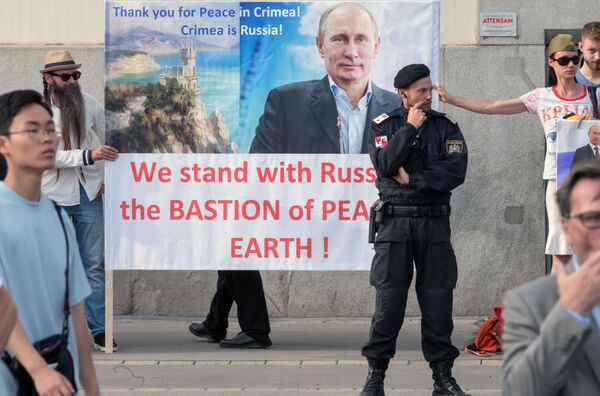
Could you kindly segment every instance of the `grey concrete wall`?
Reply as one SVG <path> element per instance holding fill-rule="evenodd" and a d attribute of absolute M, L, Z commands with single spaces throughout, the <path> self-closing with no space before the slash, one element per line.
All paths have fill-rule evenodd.
<path fill-rule="evenodd" d="M 81 70 L 82 74 L 80 82 L 83 89 L 102 101 L 104 96 L 104 46 L 68 47 L 56 45 L 54 46 L 28 46 L 24 47 L 8 46 L 0 46 L 0 93 L 18 89 L 32 89 L 42 91 L 42 78 L 39 70 L 43 68 L 46 52 L 57 49 L 69 49 L 76 62 L 82 64 Z"/>
<path fill-rule="evenodd" d="M 537 117 L 524 114 L 512 116 L 483 116 L 447 106 L 446 111 L 459 122 L 470 150 L 470 163 L 466 182 L 453 195 L 453 241 L 459 266 L 459 279 L 454 301 L 455 315 L 488 315 L 493 305 L 500 304 L 505 290 L 544 274 L 544 215 L 542 169 L 544 154 L 544 140 L 541 126 Z M 517 11 L 519 15 L 519 38 L 483 39 L 477 47 L 442 47 L 442 82 L 449 91 L 460 95 L 499 98 L 515 97 L 543 84 L 544 69 L 543 28 L 576 28 L 582 25 L 590 15 L 597 15 L 598 0 L 579 1 L 576 13 L 566 12 L 564 4 L 557 1 L 505 1 L 480 0 L 480 11 Z M 263 280 L 270 314 L 274 317 L 342 317 L 370 316 L 373 310 L 374 292 L 369 285 L 367 272 L 263 272 Z M 216 282 L 216 271 L 117 271 L 115 275 L 115 314 L 190 316 L 204 316 L 207 312 Z M 54 47 L 0 47 L 0 92 L 21 88 L 41 89 L 40 69 L 46 52 Z M 103 94 L 103 55 L 101 47 L 72 47 L 74 58 L 83 64 L 82 84 L 86 90 L 101 99 Z M 416 299 L 412 292 L 407 311 L 409 315 L 419 315 Z"/>

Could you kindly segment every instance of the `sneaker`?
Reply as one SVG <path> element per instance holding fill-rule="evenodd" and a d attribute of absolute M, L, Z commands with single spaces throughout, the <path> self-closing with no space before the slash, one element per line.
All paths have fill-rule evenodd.
<path fill-rule="evenodd" d="M 99 350 L 103 352 L 105 352 L 106 348 L 105 347 L 105 334 L 106 333 L 102 332 L 97 334 L 97 335 L 93 337 L 94 341 L 94 349 Z M 117 344 L 113 337 L 113 352 L 117 352 L 118 348 Z"/>

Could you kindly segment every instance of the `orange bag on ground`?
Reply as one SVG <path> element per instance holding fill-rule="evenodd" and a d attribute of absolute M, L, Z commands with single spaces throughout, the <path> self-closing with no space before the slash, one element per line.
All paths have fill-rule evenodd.
<path fill-rule="evenodd" d="M 465 351 L 480 356 L 486 356 L 492 354 L 497 354 L 502 352 L 502 343 L 501 338 L 503 330 L 502 307 L 497 306 L 493 308 L 494 314 L 487 319 L 480 327 L 476 335 L 473 343 L 465 346 Z"/>

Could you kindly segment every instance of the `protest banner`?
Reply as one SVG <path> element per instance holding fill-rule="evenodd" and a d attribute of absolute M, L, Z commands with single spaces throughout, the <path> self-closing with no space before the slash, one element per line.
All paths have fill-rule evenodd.
<path fill-rule="evenodd" d="M 106 107 L 107 141 L 122 153 L 117 161 L 106 165 L 106 269 L 174 269 L 369 270 L 373 247 L 367 243 L 368 209 L 376 196 L 374 171 L 367 154 L 290 154 L 291 149 L 280 154 L 249 154 L 269 91 L 276 87 L 295 82 L 321 79 L 327 74 L 315 42 L 320 16 L 333 2 L 210 2 L 182 1 L 162 2 L 110 1 L 106 3 Z M 379 87 L 393 91 L 393 77 L 400 68 L 409 63 L 424 63 L 430 66 L 434 83 L 439 81 L 439 1 L 419 1 L 364 2 L 377 24 L 381 42 L 373 64 L 370 80 Z M 307 137 L 316 131 L 305 131 Z"/>

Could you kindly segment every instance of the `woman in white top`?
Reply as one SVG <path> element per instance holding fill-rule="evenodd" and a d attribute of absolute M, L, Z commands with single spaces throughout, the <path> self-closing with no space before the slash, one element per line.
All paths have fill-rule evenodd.
<path fill-rule="evenodd" d="M 568 245 L 562 231 L 558 207 L 555 199 L 556 183 L 556 141 L 557 121 L 573 112 L 580 120 L 589 118 L 592 113 L 592 105 L 586 86 L 577 83 L 575 78 L 580 58 L 577 47 L 574 43 L 571 35 L 559 34 L 552 39 L 549 45 L 549 54 L 548 63 L 550 67 L 549 87 L 537 88 L 517 98 L 501 100 L 495 100 L 468 98 L 452 95 L 440 87 L 436 87 L 442 102 L 448 103 L 474 112 L 486 114 L 514 114 L 524 112 L 538 115 L 543 126 L 547 144 L 547 150 L 545 160 L 543 178 L 547 180 L 546 205 L 549 222 L 549 233 L 546 245 L 546 253 L 553 256 L 552 263 L 553 273 L 557 261 L 564 264 L 568 262 L 572 254 L 572 250 Z"/>

